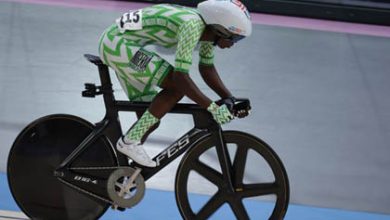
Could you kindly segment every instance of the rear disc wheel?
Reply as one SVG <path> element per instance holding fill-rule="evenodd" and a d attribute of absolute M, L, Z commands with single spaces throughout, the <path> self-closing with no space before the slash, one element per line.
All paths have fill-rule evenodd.
<path fill-rule="evenodd" d="M 53 174 L 55 170 L 61 163 L 93 130 L 93 125 L 86 121 L 78 117 L 69 115 L 51 115 L 39 119 L 33 122 L 24 129 L 17 137 L 11 149 L 8 160 L 7 172 L 8 180 L 12 195 L 23 212 L 32 219 L 81 220 L 97 219 L 105 212 L 109 205 L 106 203 L 88 196 L 73 189 L 60 182 Z M 101 137 L 72 163 L 72 166 L 85 167 L 106 167 L 116 166 L 117 162 L 113 153 L 112 148 L 106 137 Z"/>

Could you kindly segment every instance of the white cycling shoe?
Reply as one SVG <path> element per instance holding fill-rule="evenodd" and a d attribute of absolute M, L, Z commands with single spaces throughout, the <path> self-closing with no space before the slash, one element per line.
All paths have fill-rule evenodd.
<path fill-rule="evenodd" d="M 124 154 L 133 160 L 137 163 L 143 166 L 150 167 L 156 167 L 156 162 L 152 160 L 146 152 L 142 145 L 141 145 L 139 141 L 135 142 L 130 141 L 130 143 L 126 143 L 123 139 L 124 138 L 120 138 L 118 141 L 116 146 L 118 151 Z"/>

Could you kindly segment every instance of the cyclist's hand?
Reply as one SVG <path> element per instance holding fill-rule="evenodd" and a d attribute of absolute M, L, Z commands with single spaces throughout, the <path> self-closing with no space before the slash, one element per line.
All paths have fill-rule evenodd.
<path fill-rule="evenodd" d="M 247 117 L 250 113 L 251 108 L 250 101 L 248 100 L 244 101 L 242 101 L 235 104 L 233 112 L 233 114 L 235 117 L 242 118 Z"/>
<path fill-rule="evenodd" d="M 239 118 L 243 118 L 247 117 L 250 113 L 250 110 L 246 109 L 241 109 L 243 110 L 239 110 L 235 111 L 234 115 Z"/>
<path fill-rule="evenodd" d="M 220 106 L 221 106 L 225 104 L 231 113 L 232 111 L 233 113 L 233 108 L 236 101 L 236 98 L 233 96 L 226 98 L 216 101 L 216 104 Z"/>
<path fill-rule="evenodd" d="M 234 117 L 229 110 L 225 104 L 220 106 L 219 106 L 215 103 L 213 101 L 207 109 L 213 116 L 214 120 L 219 124 L 222 125 L 231 121 Z"/>
<path fill-rule="evenodd" d="M 234 117 L 243 118 L 247 117 L 250 113 L 251 108 L 249 100 L 247 101 L 237 100 L 234 96 L 230 96 L 232 97 L 225 98 L 217 101 L 216 104 L 220 106 L 224 105 L 225 104 Z"/>

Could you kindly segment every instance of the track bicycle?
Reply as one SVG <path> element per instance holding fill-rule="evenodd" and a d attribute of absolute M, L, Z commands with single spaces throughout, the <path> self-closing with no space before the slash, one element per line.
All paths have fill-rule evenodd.
<path fill-rule="evenodd" d="M 57 220 L 65 219 L 86 220 L 100 218 L 109 207 L 119 210 L 133 207 L 142 201 L 145 191 L 145 182 L 178 157 L 185 153 L 178 167 L 175 182 L 175 197 L 178 208 L 183 219 L 210 219 L 224 205 L 231 209 L 231 219 L 254 219 L 247 207 L 247 203 L 258 205 L 257 199 L 265 198 L 268 210 L 263 210 L 263 206 L 258 206 L 254 209 L 256 213 L 266 212 L 264 219 L 278 220 L 284 218 L 289 204 L 289 184 L 286 171 L 279 157 L 265 142 L 254 136 L 240 131 L 224 131 L 213 119 L 210 113 L 194 104 L 177 104 L 169 113 L 192 115 L 194 124 L 193 128 L 153 158 L 158 163 L 156 168 L 143 167 L 130 161 L 113 147 L 122 134 L 118 112 L 145 111 L 151 103 L 139 102 L 119 101 L 115 99 L 108 67 L 96 56 L 86 54 L 86 58 L 98 67 L 101 86 L 89 83 L 85 84 L 85 90 L 81 93 L 85 97 L 103 96 L 106 112 L 105 117 L 95 125 L 79 117 L 65 114 L 54 114 L 37 119 L 24 128 L 14 142 L 8 158 L 7 169 L 7 176 L 12 195 L 20 208 L 30 219 Z M 204 188 L 215 190 L 208 193 L 200 203 L 192 201 L 193 188 L 199 185 L 199 179 L 210 186 Z M 239 99 L 234 106 L 234 112 L 251 107 L 248 99 Z M 268 179 L 264 177 L 264 167 L 268 167 Z M 208 162 L 206 157 L 211 157 L 213 162 Z M 263 164 L 257 164 L 261 159 Z"/>

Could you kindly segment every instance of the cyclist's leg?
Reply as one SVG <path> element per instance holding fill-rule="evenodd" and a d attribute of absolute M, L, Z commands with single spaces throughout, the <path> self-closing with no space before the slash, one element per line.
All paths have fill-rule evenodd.
<path fill-rule="evenodd" d="M 140 50 L 136 53 L 141 53 L 143 58 L 146 54 L 146 56 L 150 56 L 150 60 L 147 64 L 143 66 L 144 68 L 144 73 L 148 76 L 153 76 L 148 78 L 148 84 L 145 89 L 142 95 L 139 95 L 132 100 L 136 101 L 153 101 L 157 94 L 158 94 L 157 90 L 161 90 L 158 87 L 168 73 L 172 71 L 173 67 L 166 61 L 157 54 L 153 52 L 148 51 L 144 48 L 140 48 Z M 139 139 L 142 135 L 141 142 L 142 144 L 146 140 L 150 133 L 152 133 L 159 125 L 161 117 L 158 117 L 149 111 L 137 112 L 136 111 L 138 119 L 144 124 L 147 124 L 146 121 L 142 121 L 142 117 L 149 115 L 147 118 L 149 118 L 148 121 L 155 121 L 155 124 L 150 124 L 150 128 L 144 132 L 142 131 L 135 135 Z M 128 131 L 135 133 L 136 129 L 140 130 L 141 128 L 133 129 L 136 124 Z M 143 62 L 139 62 L 135 57 L 132 61 L 134 63 L 145 63 Z M 136 58 L 139 55 L 135 54 Z M 134 138 L 134 135 L 131 136 Z M 142 79 L 145 80 L 145 78 Z"/>
<path fill-rule="evenodd" d="M 169 89 L 162 89 L 156 96 L 153 100 L 148 110 L 152 115 L 156 116 L 156 118 L 160 119 L 178 102 L 182 99 L 183 95 L 180 93 L 178 93 Z M 141 140 L 141 144 L 144 143 L 150 134 L 159 127 L 160 123 L 160 121 L 159 121 L 151 127 L 149 129 L 143 136 Z M 146 111 L 139 111 L 141 112 L 136 112 L 137 116 L 139 120 L 145 112 Z"/>
<path fill-rule="evenodd" d="M 100 45 L 100 56 L 105 64 L 109 66 L 114 69 L 121 86 L 125 92 L 128 97 L 130 101 L 151 101 L 158 92 L 152 89 L 151 80 L 153 76 L 150 71 L 138 71 L 130 67 L 130 61 L 134 56 L 141 48 L 138 44 L 128 41 L 119 36 L 111 36 L 107 33 L 103 38 L 103 39 Z"/>
<path fill-rule="evenodd" d="M 104 62 L 115 70 L 118 79 L 122 87 L 130 101 L 152 101 L 158 92 L 156 90 L 156 86 L 159 82 L 159 79 L 165 75 L 169 66 L 165 61 L 155 54 L 144 49 L 134 42 L 125 39 L 121 36 L 116 36 L 116 27 L 110 27 L 103 34 L 100 40 L 99 51 L 100 56 Z M 139 120 L 145 111 L 137 112 L 137 117 Z M 154 125 L 151 129 L 156 129 L 159 125 Z M 142 57 L 146 57 L 146 59 L 141 59 Z M 144 136 L 142 143 L 146 138 Z M 143 56 L 139 56 L 140 53 Z"/>
<path fill-rule="evenodd" d="M 183 98 L 184 94 L 177 90 L 172 88 L 165 88 L 155 97 L 148 110 L 154 115 L 158 118 L 162 119 L 161 118 L 175 106 L 177 102 L 178 102 Z"/>
<path fill-rule="evenodd" d="M 160 123 L 161 122 L 158 122 L 150 128 L 149 129 L 144 135 L 141 140 L 141 144 L 143 144 L 151 133 L 153 132 L 159 127 Z M 146 111 L 136 111 L 137 120 L 139 120 L 145 112 Z"/>
<path fill-rule="evenodd" d="M 135 43 L 122 38 L 121 36 L 110 35 L 110 31 L 102 35 L 99 51 L 103 61 L 114 69 L 121 84 L 127 95 L 131 101 L 151 101 L 158 93 L 156 89 L 160 82 L 164 77 L 172 68 L 168 63 L 157 55 L 142 48 Z M 144 136 L 152 127 L 153 129 L 160 120 L 148 111 L 147 110 L 126 134 L 124 138 L 119 140 L 117 146 L 118 150 L 130 157 L 138 163 L 145 166 L 155 166 L 155 162 L 151 160 L 142 147 L 137 147 L 141 141 L 145 140 Z"/>
<path fill-rule="evenodd" d="M 155 116 L 156 118 L 161 119 L 168 111 L 174 107 L 176 103 L 180 101 L 183 97 L 184 96 L 182 93 L 175 91 L 177 90 L 165 88 L 159 92 L 153 100 L 148 110 L 151 114 Z M 144 143 L 147 138 L 154 130 L 158 128 L 160 121 L 159 121 L 151 127 L 149 129 L 143 136 L 140 143 Z M 141 112 L 136 112 L 139 120 L 142 117 L 145 112 Z"/>

